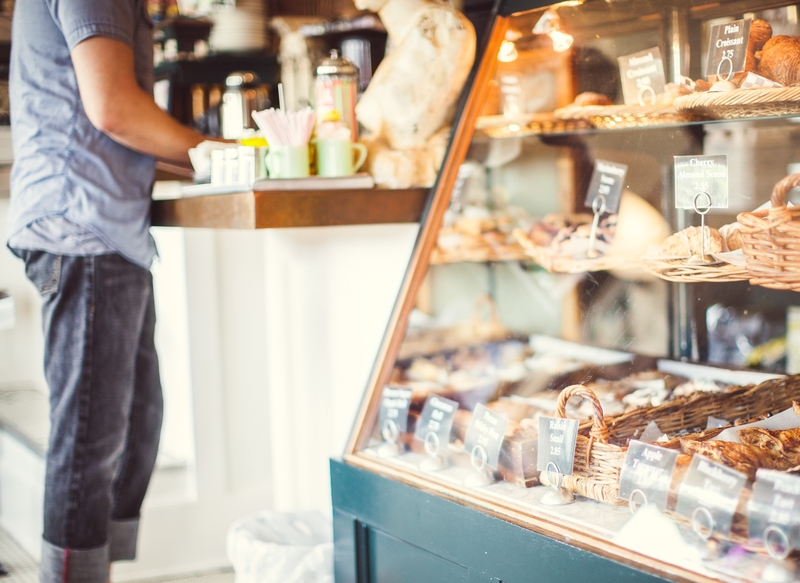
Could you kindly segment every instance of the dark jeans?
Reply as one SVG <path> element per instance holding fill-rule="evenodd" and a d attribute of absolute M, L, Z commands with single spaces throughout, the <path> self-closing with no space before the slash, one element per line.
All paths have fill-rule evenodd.
<path fill-rule="evenodd" d="M 93 256 L 61 256 L 39 251 L 16 251 L 26 263 L 26 273 L 43 297 L 43 323 L 45 338 L 45 374 L 50 391 L 51 430 L 46 465 L 43 547 L 40 576 L 41 583 L 106 583 L 109 561 L 134 559 L 140 509 L 156 459 L 162 419 L 163 404 L 154 339 L 155 313 L 151 273 L 114 254 Z"/>

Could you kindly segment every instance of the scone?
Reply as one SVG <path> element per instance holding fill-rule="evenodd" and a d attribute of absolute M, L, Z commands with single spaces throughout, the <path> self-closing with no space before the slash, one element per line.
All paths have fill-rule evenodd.
<path fill-rule="evenodd" d="M 724 225 L 719 230 L 728 251 L 734 251 L 742 248 L 742 240 L 741 225 L 737 222 Z"/>
<path fill-rule="evenodd" d="M 583 92 L 576 97 L 572 104 L 576 106 L 606 106 L 613 105 L 613 101 L 605 95 L 593 92 Z"/>
<path fill-rule="evenodd" d="M 702 233 L 701 228 L 692 226 L 670 236 L 662 244 L 662 253 L 667 256 L 684 257 L 697 255 L 698 256 L 703 253 Z M 705 248 L 705 254 L 722 252 L 724 249 L 724 241 L 719 231 L 713 228 L 707 226 L 704 227 L 706 235 Z"/>

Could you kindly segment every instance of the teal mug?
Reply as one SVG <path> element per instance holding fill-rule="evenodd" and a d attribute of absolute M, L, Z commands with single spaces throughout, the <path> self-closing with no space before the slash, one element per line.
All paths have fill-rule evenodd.
<path fill-rule="evenodd" d="M 332 177 L 348 176 L 358 171 L 365 161 L 367 156 L 367 149 L 363 144 L 355 143 L 348 139 L 319 139 L 314 141 L 316 148 L 317 174 L 321 176 Z"/>
<path fill-rule="evenodd" d="M 308 177 L 310 175 L 309 164 L 309 149 L 307 145 L 299 146 L 284 146 L 270 146 L 269 150 L 266 155 L 265 163 L 270 178 L 277 179 Z"/>

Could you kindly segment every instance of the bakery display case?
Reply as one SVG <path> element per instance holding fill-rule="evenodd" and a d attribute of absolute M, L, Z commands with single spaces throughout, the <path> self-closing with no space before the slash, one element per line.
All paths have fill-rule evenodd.
<path fill-rule="evenodd" d="M 525 0 L 499 2 L 482 57 L 465 91 L 450 147 L 423 219 L 419 236 L 343 460 L 332 461 L 336 581 L 662 581 L 800 581 L 800 224 L 800 213 L 794 205 L 800 185 L 800 23 L 793 2 L 592 0 L 547 4 Z"/>

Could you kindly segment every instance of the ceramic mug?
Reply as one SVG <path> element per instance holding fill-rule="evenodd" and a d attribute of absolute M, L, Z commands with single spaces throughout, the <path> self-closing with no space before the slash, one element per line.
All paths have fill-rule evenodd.
<path fill-rule="evenodd" d="M 315 141 L 316 150 L 317 172 L 319 176 L 335 177 L 351 175 L 358 171 L 365 161 L 367 156 L 367 148 L 363 144 L 355 143 L 348 139 L 320 139 Z M 357 158 L 354 162 L 354 154 L 357 154 Z"/>
<path fill-rule="evenodd" d="M 276 179 L 287 178 L 297 178 L 308 177 L 310 173 L 309 168 L 309 149 L 307 145 L 301 146 L 271 146 L 267 152 L 265 161 L 267 170 L 270 178 Z"/>

